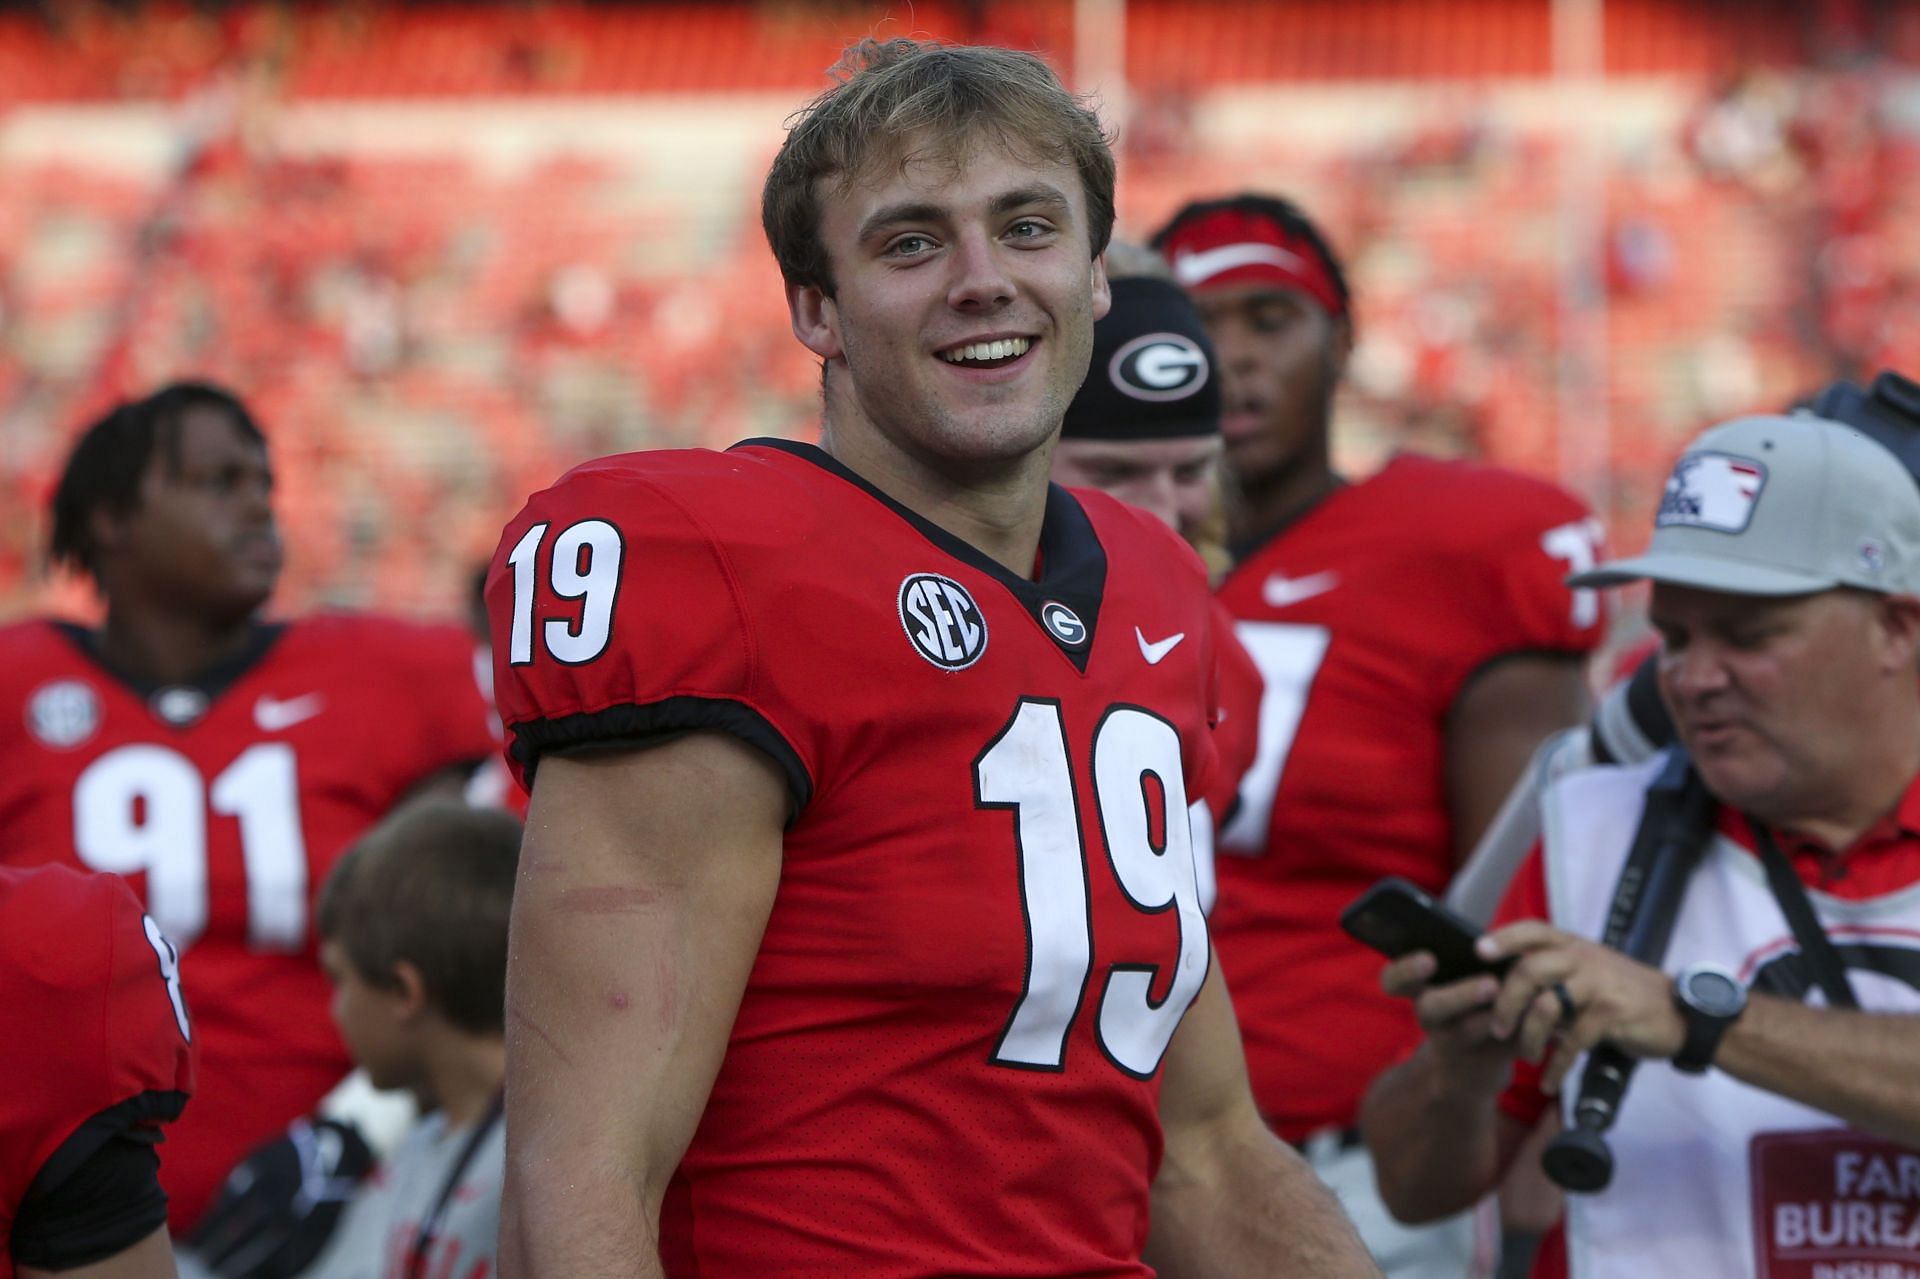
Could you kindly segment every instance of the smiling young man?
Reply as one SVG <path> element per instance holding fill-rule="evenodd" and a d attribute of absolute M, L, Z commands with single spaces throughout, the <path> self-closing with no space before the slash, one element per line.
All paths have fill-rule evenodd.
<path fill-rule="evenodd" d="M 508 1182 L 501 1242 L 504 1276 L 1111 1276 L 1187 1275 L 1366 1275 L 1365 1254 L 1302 1164 L 1258 1122 L 1200 907 L 1187 809 L 1212 770 L 1210 611 L 1202 568 L 1169 528 L 1113 500 L 1048 486 L 1048 456 L 1109 298 L 1101 256 L 1112 224 L 1112 157 L 1096 120 L 1029 54 L 895 41 L 851 49 L 839 83 L 798 116 L 766 182 L 762 209 L 799 340 L 825 365 L 824 447 L 760 440 L 727 451 L 633 454 L 578 467 L 508 524 L 490 588 L 500 707 L 532 799 L 514 910 L 508 998 Z"/>
<path fill-rule="evenodd" d="M 313 1107 L 352 1067 L 324 1015 L 328 996 L 309 926 L 311 896 L 344 846 L 408 792 L 440 776 L 461 774 L 494 748 L 485 703 L 472 676 L 471 645 L 463 630 L 336 613 L 280 623 L 262 618 L 284 557 L 272 499 L 274 477 L 262 432 L 240 399 L 212 385 L 183 382 L 117 407 L 78 440 L 53 500 L 52 553 L 95 578 L 107 608 L 99 629 L 38 619 L 0 627 L 0 706 L 16 729 L 0 736 L 0 864 L 61 863 L 125 876 L 174 945 L 198 1014 L 201 1069 L 196 1105 L 172 1127 L 163 1174 L 176 1235 L 188 1231 L 240 1157 Z"/>

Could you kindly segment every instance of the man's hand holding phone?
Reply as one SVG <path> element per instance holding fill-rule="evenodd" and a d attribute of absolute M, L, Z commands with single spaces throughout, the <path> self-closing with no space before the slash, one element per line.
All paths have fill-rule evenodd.
<path fill-rule="evenodd" d="M 1427 1035 L 1429 1048 L 1447 1074 L 1477 1092 L 1493 1092 L 1506 1085 L 1519 1040 L 1494 1034 L 1494 1008 L 1513 957 L 1488 957 L 1480 949 L 1486 937 L 1473 925 L 1404 879 L 1390 878 L 1378 882 L 1343 912 L 1342 927 L 1351 935 L 1390 958 L 1380 980 L 1387 993 L 1413 1001 L 1416 1016 Z"/>
<path fill-rule="evenodd" d="M 1432 1052 L 1449 1075 L 1494 1091 L 1505 1084 L 1516 1056 L 1539 1064 L 1553 1048 L 1540 1081 L 1543 1090 L 1554 1094 L 1579 1055 L 1606 1038 L 1636 1056 L 1667 1057 L 1678 1051 L 1685 1029 L 1672 1001 L 1668 978 L 1658 969 L 1537 920 L 1518 921 L 1486 934 L 1402 879 L 1377 883 L 1341 916 L 1348 932 L 1393 959 L 1380 978 L 1386 992 L 1412 1000 Z"/>

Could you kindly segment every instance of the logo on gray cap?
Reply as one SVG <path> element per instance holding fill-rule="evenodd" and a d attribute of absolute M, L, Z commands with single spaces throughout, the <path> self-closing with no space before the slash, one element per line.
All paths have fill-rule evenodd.
<path fill-rule="evenodd" d="M 1765 467 L 1758 462 L 1721 453 L 1702 452 L 1685 455 L 1675 467 L 1664 492 L 1656 519 L 1657 528 L 1682 525 L 1713 529 L 1727 533 L 1738 533 L 1747 527 L 1766 477 Z"/>
<path fill-rule="evenodd" d="M 1850 586 L 1876 591 L 1920 595 L 1920 487 L 1894 453 L 1851 427 L 1807 414 L 1743 418 L 1711 429 L 1695 441 L 1676 464 L 1664 491 L 1647 553 L 1569 577 L 1575 587 L 1611 586 L 1642 579 L 1729 594 L 1787 596 Z"/>

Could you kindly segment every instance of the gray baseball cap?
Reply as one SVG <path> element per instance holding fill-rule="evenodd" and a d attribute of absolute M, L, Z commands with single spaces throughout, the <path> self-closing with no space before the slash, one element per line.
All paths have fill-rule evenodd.
<path fill-rule="evenodd" d="M 1807 414 L 1739 418 L 1706 431 L 1680 456 L 1666 485 L 1647 552 L 1568 577 L 1574 587 L 1606 587 L 1643 579 L 1733 594 L 1783 597 L 1846 586 L 1893 594 L 1920 594 L 1920 485 L 1891 451 L 1851 427 Z"/>

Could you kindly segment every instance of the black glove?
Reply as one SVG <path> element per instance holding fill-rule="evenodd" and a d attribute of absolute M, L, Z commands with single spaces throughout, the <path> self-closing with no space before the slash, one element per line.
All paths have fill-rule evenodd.
<path fill-rule="evenodd" d="M 377 1161 L 357 1128 L 334 1119 L 296 1119 L 285 1134 L 254 1149 L 228 1176 L 215 1203 L 186 1243 L 220 1279 L 290 1279 L 311 1264 L 331 1235 L 344 1208 Z"/>

